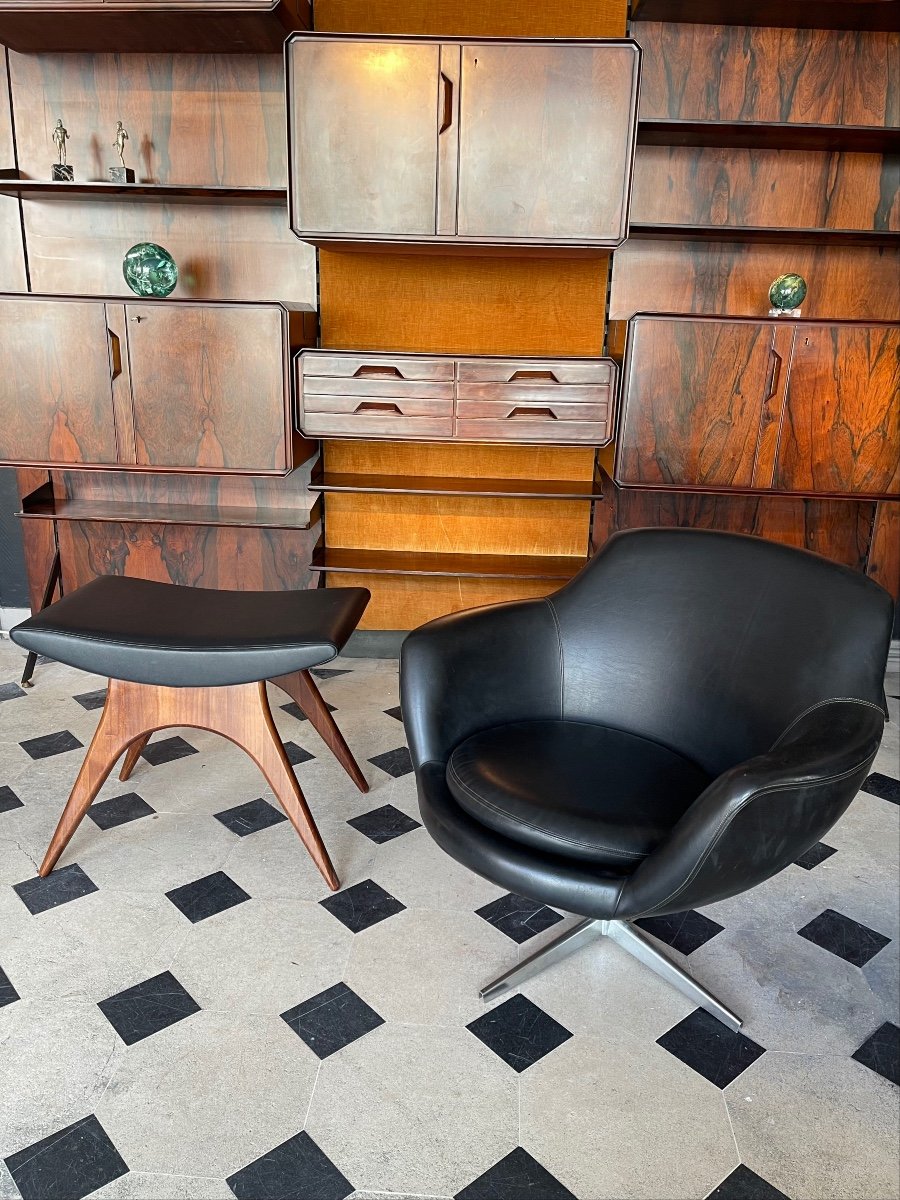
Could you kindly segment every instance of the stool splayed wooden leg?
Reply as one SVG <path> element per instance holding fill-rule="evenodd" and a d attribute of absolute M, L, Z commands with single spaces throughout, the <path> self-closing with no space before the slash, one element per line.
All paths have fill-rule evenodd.
<path fill-rule="evenodd" d="M 111 679 L 100 722 L 39 872 L 42 877 L 49 874 L 126 746 L 133 764 L 153 730 L 175 726 L 203 728 L 223 735 L 240 747 L 256 762 L 330 889 L 338 890 L 340 883 L 277 733 L 268 703 L 265 682 L 202 688 L 156 686 Z"/>

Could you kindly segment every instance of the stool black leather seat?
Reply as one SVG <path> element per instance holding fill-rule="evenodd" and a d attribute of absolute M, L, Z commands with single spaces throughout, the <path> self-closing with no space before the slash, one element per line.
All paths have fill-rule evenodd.
<path fill-rule="evenodd" d="M 266 696 L 266 679 L 274 682 L 294 698 L 362 791 L 368 787 L 307 669 L 336 657 L 356 627 L 369 601 L 369 592 L 360 588 L 321 589 L 298 592 L 241 592 L 193 588 L 117 576 L 99 577 L 12 629 L 11 638 L 26 649 L 111 679 L 101 720 L 39 874 L 48 875 L 123 750 L 128 750 L 120 777 L 127 780 L 152 731 L 169 726 L 197 726 L 219 732 L 243 747 L 257 762 L 331 888 L 340 885 L 276 732 Z"/>
<path fill-rule="evenodd" d="M 481 991 L 485 998 L 515 986 L 554 960 L 597 936 L 608 935 L 725 1023 L 738 1029 L 740 1019 L 665 957 L 632 921 L 711 904 L 757 885 L 793 862 L 818 841 L 846 810 L 868 772 L 881 740 L 885 715 L 883 683 L 894 610 L 890 595 L 868 578 L 812 554 L 752 537 L 697 530 L 657 529 L 616 534 L 571 582 L 552 596 L 458 613 L 429 623 L 407 636 L 401 653 L 401 708 L 416 773 L 422 819 L 434 839 L 454 859 L 509 890 L 578 915 L 584 919 Z"/>

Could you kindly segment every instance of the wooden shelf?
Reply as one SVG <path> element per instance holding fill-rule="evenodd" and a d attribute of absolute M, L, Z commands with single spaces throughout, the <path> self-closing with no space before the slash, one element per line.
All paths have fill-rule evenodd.
<path fill-rule="evenodd" d="M 330 473 L 326 472 L 320 479 L 311 481 L 309 489 L 316 492 L 371 493 L 406 495 L 448 495 L 481 497 L 553 499 L 590 501 L 599 497 L 601 493 L 598 486 L 589 481 L 539 480 L 423 476 L 393 476 L 387 475 Z"/>
<path fill-rule="evenodd" d="M 637 145 L 652 146 L 677 146 L 801 150 L 884 154 L 900 152 L 900 129 L 871 126 L 841 126 L 778 122 L 740 122 L 696 121 L 672 119 L 650 119 L 639 121 Z"/>
<path fill-rule="evenodd" d="M 303 530 L 310 527 L 313 517 L 312 509 L 280 509 L 274 508 L 163 504 L 141 504 L 130 502 L 69 499 L 53 499 L 49 484 L 24 499 L 22 509 L 17 515 L 24 519 L 45 519 L 92 522 L 241 527 Z"/>
<path fill-rule="evenodd" d="M 900 27 L 900 3 L 896 0 L 791 0 L 790 4 L 782 0 L 633 0 L 631 20 L 661 22 L 827 29 L 845 29 L 875 31 L 897 31 Z"/>
<path fill-rule="evenodd" d="M 56 182 L 10 178 L 7 173 L 0 173 L 0 195 L 9 195 L 24 199 L 30 198 L 60 200 L 76 198 L 80 200 L 121 200 L 154 201 L 158 203 L 207 204 L 223 203 L 239 205 L 269 206 L 276 205 L 287 207 L 287 189 L 274 188 L 234 187 L 217 185 L 205 187 L 187 185 L 183 186 L 144 183 L 124 184 L 99 181 L 71 182 Z"/>
<path fill-rule="evenodd" d="M 891 231 L 795 228 L 754 227 L 721 225 L 707 226 L 632 223 L 628 237 L 659 240 L 692 240 L 726 242 L 745 242 L 789 244 L 888 246 L 900 246 L 900 233 Z"/>
<path fill-rule="evenodd" d="M 423 576 L 542 579 L 563 581 L 573 578 L 585 564 L 586 559 L 576 557 L 509 556 L 411 552 L 325 547 L 314 552 L 311 569 L 318 572 L 347 572 L 365 574 L 397 574 Z"/>

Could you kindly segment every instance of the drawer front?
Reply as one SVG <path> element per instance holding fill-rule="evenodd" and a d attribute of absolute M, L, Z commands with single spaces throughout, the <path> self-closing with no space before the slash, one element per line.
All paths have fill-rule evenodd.
<path fill-rule="evenodd" d="M 606 420 L 568 420 L 550 419 L 536 415 L 533 419 L 518 417 L 514 419 L 468 418 L 458 417 L 455 436 L 458 441 L 528 443 L 556 445 L 605 445 L 611 440 L 612 428 Z"/>
<path fill-rule="evenodd" d="M 611 385 L 615 377 L 615 365 L 610 359 L 550 359 L 546 360 L 528 359 L 461 359 L 458 365 L 458 378 L 461 384 L 492 383 L 514 383 L 527 386 L 547 387 L 556 385 L 599 384 Z"/>
<path fill-rule="evenodd" d="M 454 391 L 453 382 L 434 382 L 418 380 L 399 380 L 395 378 L 349 378 L 318 376 L 304 376 L 303 389 L 306 409 L 310 411 L 321 410 L 319 402 L 326 398 L 337 396 L 354 396 L 362 400 L 366 398 L 443 400 L 452 403 Z"/>
<path fill-rule="evenodd" d="M 337 413 L 314 413 L 305 415 L 302 421 L 302 430 L 307 436 L 320 438 L 349 437 L 369 439 L 374 438 L 383 438 L 395 440 L 449 440 L 453 434 L 453 416 L 440 418 L 425 416 L 401 416 L 368 411 L 360 413 L 343 414 Z"/>
<path fill-rule="evenodd" d="M 510 405 L 521 404 L 554 406 L 558 404 L 570 406 L 581 404 L 592 405 L 608 405 L 611 388 L 607 385 L 577 385 L 509 383 L 490 382 L 478 383 L 467 383 L 459 382 L 457 392 L 461 412 L 463 404 L 485 402 Z"/>
<path fill-rule="evenodd" d="M 414 356 L 404 357 L 378 354 L 364 355 L 306 352 L 301 355 L 302 371 L 305 388 L 308 377 L 330 377 L 360 380 L 416 380 L 453 382 L 454 377 L 454 360 L 450 358 L 430 358 Z"/>

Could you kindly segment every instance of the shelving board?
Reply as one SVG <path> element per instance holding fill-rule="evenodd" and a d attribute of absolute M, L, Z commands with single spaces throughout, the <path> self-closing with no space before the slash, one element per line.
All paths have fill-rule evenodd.
<path fill-rule="evenodd" d="M 896 0 L 791 0 L 790 4 L 781 0 L 634 0 L 631 15 L 632 21 L 711 24 L 719 25 L 827 29 L 845 29 L 869 31 L 900 31 L 900 3 Z"/>
<path fill-rule="evenodd" d="M 573 578 L 587 561 L 582 557 L 543 557 L 539 556 L 433 553 L 327 547 L 316 549 L 311 564 L 312 571 L 333 573 L 346 572 L 361 574 L 396 574 L 400 575 L 565 580 Z"/>
<path fill-rule="evenodd" d="M 48 519 L 68 521 L 121 523 L 240 527 L 302 530 L 311 527 L 316 500 L 310 508 L 281 508 L 163 504 L 71 499 L 54 499 L 46 493 L 49 489 L 42 488 L 23 500 L 23 508 L 17 515 L 23 519 Z"/>
<path fill-rule="evenodd" d="M 657 223 L 651 224 L 631 223 L 629 237 L 662 240 L 694 240 L 724 242 L 747 242 L 789 244 L 888 246 L 900 246 L 900 232 L 881 230 L 849 230 L 845 229 L 752 227 L 727 225 L 704 226 Z"/>
<path fill-rule="evenodd" d="M 869 126 L 810 124 L 791 122 L 749 122 L 697 121 L 673 119 L 645 119 L 638 124 L 638 146 L 681 146 L 715 148 L 750 148 L 884 154 L 900 152 L 900 129 Z"/>
<path fill-rule="evenodd" d="M 154 201 L 159 203 L 204 204 L 224 203 L 238 205 L 270 206 L 277 205 L 286 207 L 288 193 L 282 188 L 233 187 L 217 185 L 202 187 L 189 185 L 179 186 L 175 185 L 142 183 L 126 184 L 96 181 L 55 182 L 12 178 L 5 172 L 0 174 L 0 195 L 16 196 L 21 199 L 62 200 L 76 198 L 80 200 L 125 200 Z"/>
<path fill-rule="evenodd" d="M 481 497 L 553 499 L 589 501 L 601 497 L 599 487 L 590 481 L 552 480 L 538 480 L 425 476 L 396 476 L 359 473 L 326 473 L 320 479 L 311 481 L 309 485 L 310 490 L 318 492 L 395 494 L 400 495 L 447 495 Z"/>

